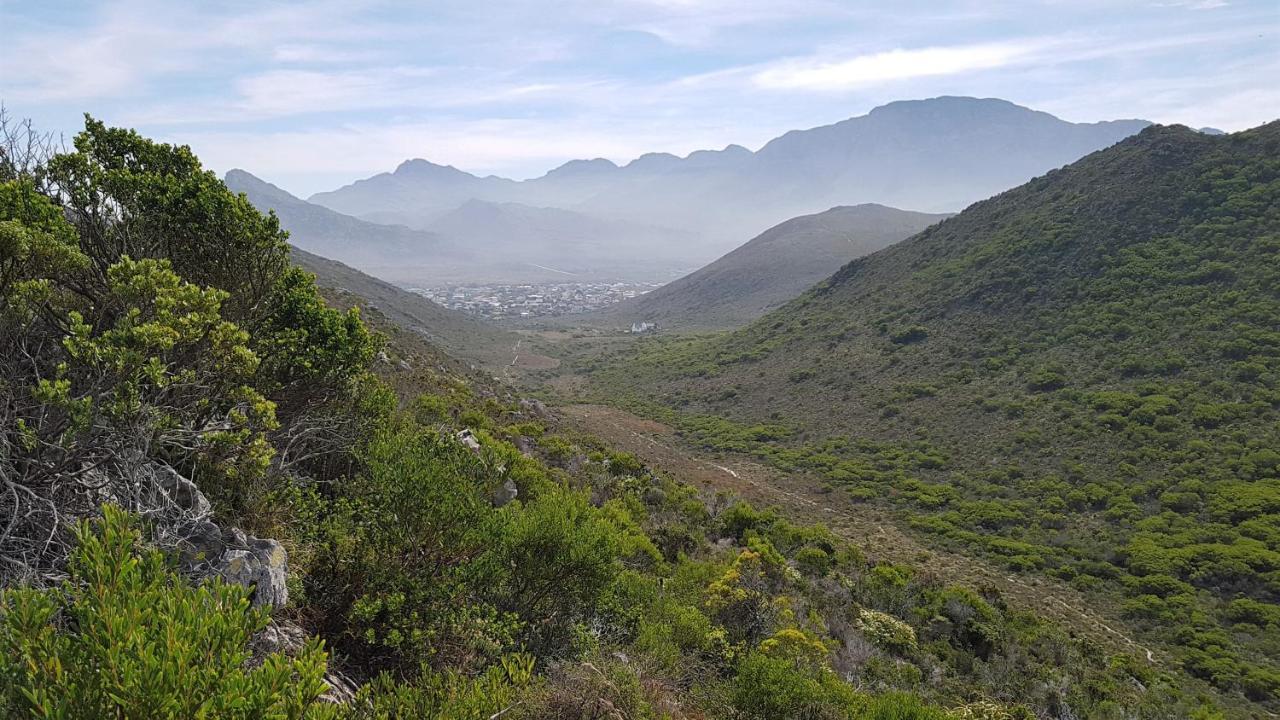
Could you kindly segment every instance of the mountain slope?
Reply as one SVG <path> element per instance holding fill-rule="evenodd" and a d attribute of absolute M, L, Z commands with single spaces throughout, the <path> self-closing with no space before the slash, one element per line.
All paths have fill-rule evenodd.
<path fill-rule="evenodd" d="M 347 263 L 385 279 L 414 284 L 441 284 L 453 282 L 540 282 L 576 276 L 587 280 L 620 278 L 635 281 L 658 281 L 670 278 L 674 268 L 687 267 L 688 234 L 668 229 L 590 217 L 571 211 L 474 200 L 464 200 L 460 206 L 433 216 L 426 230 L 413 229 L 400 224 L 382 224 L 406 219 L 395 213 L 372 213 L 379 221 L 366 221 L 298 198 L 242 170 L 229 170 L 224 181 L 232 191 L 244 193 L 260 211 L 274 210 L 295 246 L 318 255 Z"/>
<path fill-rule="evenodd" d="M 368 275 L 342 263 L 312 254 L 294 247 L 290 254 L 294 263 L 317 276 L 317 284 L 328 291 L 334 303 L 342 307 L 357 305 L 375 310 L 397 326 L 421 336 L 453 356 L 474 362 L 492 370 L 506 366 L 514 357 L 512 349 L 519 340 L 518 336 L 463 314 L 440 306 L 424 297 Z M 539 356 L 526 352 L 524 356 L 525 363 L 543 364 Z"/>
<path fill-rule="evenodd" d="M 232 192 L 244 193 L 252 204 L 262 212 L 275 211 L 283 228 L 289 231 L 292 244 L 307 251 L 364 267 L 391 266 L 422 256 L 448 254 L 449 249 L 444 240 L 437 235 L 400 226 L 370 223 L 300 199 L 273 185 L 262 180 L 243 170 L 233 169 L 225 175 L 224 182 Z"/>
<path fill-rule="evenodd" d="M 568 280 L 572 276 L 588 280 L 620 278 L 635 281 L 662 281 L 672 277 L 672 269 L 690 265 L 690 234 L 654 226 L 588 216 L 570 210 L 534 207 L 517 203 L 497 203 L 478 200 L 470 200 L 432 220 L 428 227 L 439 235 L 452 238 L 474 256 L 509 265 L 522 263 L 531 268 L 552 268 Z M 475 273 L 483 275 L 487 269 L 477 266 Z"/>
<path fill-rule="evenodd" d="M 596 386 L 665 416 L 707 447 L 750 452 L 785 469 L 815 472 L 864 499 L 900 508 L 912 525 L 944 542 L 1002 558 L 1013 570 L 1048 572 L 1118 603 L 1135 624 L 1174 647 L 1173 664 L 1274 711 L 1280 689 L 1280 344 L 1280 121 L 1246 132 L 1216 138 L 1179 127 L 1153 127 L 1120 144 L 981 203 L 887 250 L 854 261 L 798 299 L 741 331 L 704 340 L 652 339 L 639 342 L 639 354 L 609 362 L 594 357 Z"/>
<path fill-rule="evenodd" d="M 998 99 L 944 97 L 893 103 L 836 124 L 783 134 L 755 152 L 732 145 L 720 151 L 698 151 L 684 158 L 656 152 L 619 166 L 607 160 L 572 161 L 541 177 L 519 182 L 492 177 L 481 178 L 422 160 L 408 161 L 395 170 L 310 198 L 315 202 L 352 215 L 374 217 L 426 228 L 434 218 L 470 199 L 567 209 L 597 217 L 670 227 L 698 234 L 694 264 L 704 264 L 733 249 L 741 241 L 793 216 L 818 212 L 837 205 L 871 203 L 936 212 L 951 212 L 1112 144 L 1148 125 L 1140 120 L 1075 124 Z"/>
<path fill-rule="evenodd" d="M 905 238 L 946 217 L 868 204 L 849 207 L 838 207 L 816 214 L 793 218 L 770 229 L 712 263 L 695 272 L 637 298 L 619 304 L 606 315 L 610 318 L 656 322 L 663 327 L 703 328 L 728 327 L 744 324 L 785 303 L 848 261 L 879 250 Z"/>

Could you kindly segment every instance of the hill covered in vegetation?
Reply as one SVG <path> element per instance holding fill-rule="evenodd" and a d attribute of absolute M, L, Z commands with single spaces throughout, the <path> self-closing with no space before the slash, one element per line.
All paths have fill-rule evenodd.
<path fill-rule="evenodd" d="M 854 720 L 1214 715 L 1207 699 L 1137 657 L 1111 656 L 981 588 L 942 585 L 920 569 L 871 558 L 820 526 L 800 526 L 726 497 L 707 497 L 586 436 L 565 432 L 545 408 L 451 362 L 421 333 L 396 330 L 384 314 L 327 307 L 311 275 L 291 264 L 283 231 L 201 166 L 188 148 L 163 145 L 89 119 L 73 150 L 33 161 L 7 151 L 0 163 L 0 368 L 3 372 L 0 567 L 0 713 L 20 717 L 422 718 L 842 718 Z"/>
<path fill-rule="evenodd" d="M 1174 666 L 1274 712 L 1280 691 L 1280 219 L 1280 122 L 1216 138 L 1179 127 L 1157 127 L 981 203 L 884 251 L 853 261 L 797 299 L 740 331 L 703 338 L 649 338 L 614 354 L 579 357 L 572 365 L 593 378 L 597 395 L 660 415 L 704 447 L 752 454 L 787 470 L 817 473 L 863 500 L 899 508 L 911 525 L 943 542 L 1001 559 L 1013 571 L 1050 574 L 1117 603 L 1135 626 L 1176 648 Z"/>
<path fill-rule="evenodd" d="M 291 253 L 291 260 L 300 267 L 313 274 L 331 302 L 344 308 L 359 307 L 363 310 L 373 309 L 403 329 L 420 334 L 438 348 L 455 358 L 474 362 L 493 371 L 508 365 L 513 359 L 512 347 L 520 340 L 517 335 L 462 313 L 445 308 L 420 295 L 374 277 L 337 261 L 315 255 L 293 247 Z"/>
<path fill-rule="evenodd" d="M 705 267 L 635 299 L 624 301 L 601 315 L 616 321 L 636 321 L 657 322 L 661 328 L 722 328 L 740 326 L 789 301 L 845 263 L 915 234 L 946 215 L 918 213 L 869 204 L 834 208 L 823 212 L 790 219 L 768 230 Z"/>

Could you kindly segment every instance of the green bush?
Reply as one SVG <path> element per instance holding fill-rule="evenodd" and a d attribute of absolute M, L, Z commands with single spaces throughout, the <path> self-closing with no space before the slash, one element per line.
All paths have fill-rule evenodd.
<path fill-rule="evenodd" d="M 853 718 L 858 698 L 850 686 L 839 680 L 835 674 L 826 668 L 813 670 L 784 657 L 772 657 L 759 651 L 747 653 L 738 663 L 731 689 L 731 702 L 737 717 L 747 720 L 776 720 L 780 718 Z"/>
<path fill-rule="evenodd" d="M 331 707 L 314 702 L 325 687 L 326 656 L 318 642 L 311 642 L 295 660 L 274 654 L 253 670 L 246 667 L 248 640 L 269 621 L 266 613 L 249 610 L 248 589 L 214 580 L 193 588 L 171 571 L 160 551 L 140 549 L 138 536 L 124 513 L 108 505 L 96 530 L 86 521 L 77 528 L 77 546 L 70 561 L 70 578 L 57 589 L 8 589 L 0 595 L 0 708 L 6 717 L 81 718 L 333 718 Z"/>
<path fill-rule="evenodd" d="M 525 638 L 534 653 L 546 652 L 564 641 L 574 623 L 590 610 L 619 570 L 619 557 L 627 543 L 622 530 L 601 512 L 591 506 L 581 493 L 558 488 L 537 498 L 514 514 L 502 540 L 498 556 L 506 576 L 500 591 L 502 608 L 524 619 L 526 625 Z"/>
<path fill-rule="evenodd" d="M 398 720 L 412 718 L 429 718 L 433 720 L 489 720 L 513 708 L 518 702 L 521 695 L 533 680 L 533 657 L 518 655 L 503 656 L 499 662 L 473 678 L 454 671 L 438 672 L 426 666 L 412 682 L 403 682 L 389 674 L 381 674 L 361 688 L 342 716 L 344 720 Z"/>

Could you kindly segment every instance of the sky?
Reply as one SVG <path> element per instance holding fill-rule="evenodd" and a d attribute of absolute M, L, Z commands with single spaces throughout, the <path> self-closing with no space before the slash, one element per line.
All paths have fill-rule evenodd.
<path fill-rule="evenodd" d="M 0 0 L 0 98 L 10 115 L 31 119 L 44 130 L 73 135 L 85 113 L 161 140 L 191 145 L 207 166 L 219 172 L 239 166 L 302 197 L 391 169 L 407 158 L 419 157 L 482 174 L 533 178 L 570 159 L 605 157 L 620 163 L 652 151 L 683 153 L 735 143 L 755 149 L 782 132 L 836 122 L 895 100 L 955 95 L 1002 98 L 1080 123 L 1128 117 L 1237 131 L 1280 117 L 1280 0 L 1012 0 L 1007 1 L 675 0 L 490 0 L 407 2 L 320 0 L 314 2 L 137 0 L 87 2 Z"/>

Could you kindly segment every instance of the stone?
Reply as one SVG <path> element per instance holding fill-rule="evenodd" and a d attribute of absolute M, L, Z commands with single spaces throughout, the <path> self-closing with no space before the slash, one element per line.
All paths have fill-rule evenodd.
<path fill-rule="evenodd" d="M 516 437 L 514 444 L 518 451 L 527 457 L 532 456 L 536 447 L 536 445 L 533 439 L 524 435 Z"/>
<path fill-rule="evenodd" d="M 534 399 L 522 399 L 519 404 L 523 410 L 537 417 L 545 417 L 549 414 L 546 407 L 540 400 Z"/>
<path fill-rule="evenodd" d="M 470 429 L 465 429 L 456 433 L 456 438 L 465 446 L 474 452 L 479 452 L 481 448 L 480 444 Z"/>
<path fill-rule="evenodd" d="M 150 468 L 157 485 L 173 503 L 189 516 L 196 518 L 203 518 L 208 516 L 212 510 L 210 501 L 198 488 L 195 483 L 180 474 L 168 465 L 153 463 Z"/>
<path fill-rule="evenodd" d="M 248 549 L 248 540 L 246 535 L 243 530 L 233 527 L 222 529 L 223 541 L 228 548 L 246 550 Z"/>
<path fill-rule="evenodd" d="M 296 656 L 305 646 L 307 639 L 307 634 L 301 627 L 291 622 L 285 621 L 271 623 L 253 638 L 250 644 L 254 660 L 261 661 L 265 656 L 277 653 L 282 653 L 289 656 Z"/>
<path fill-rule="evenodd" d="M 179 545 L 182 561 L 189 567 L 198 567 L 210 565 L 217 563 L 226 549 L 222 528 L 207 519 L 195 523 L 184 533 Z"/>
<path fill-rule="evenodd" d="M 224 553 L 215 569 L 215 573 L 229 582 L 253 588 L 252 602 L 254 606 L 268 607 L 274 609 L 282 607 L 288 602 L 288 592 L 286 583 L 287 573 L 287 554 L 283 547 L 274 539 L 247 538 L 247 549 L 231 549 Z"/>
<path fill-rule="evenodd" d="M 502 507 L 514 500 L 518 495 L 518 489 L 515 483 L 510 479 L 505 479 L 494 491 L 491 499 L 494 507 Z"/>

